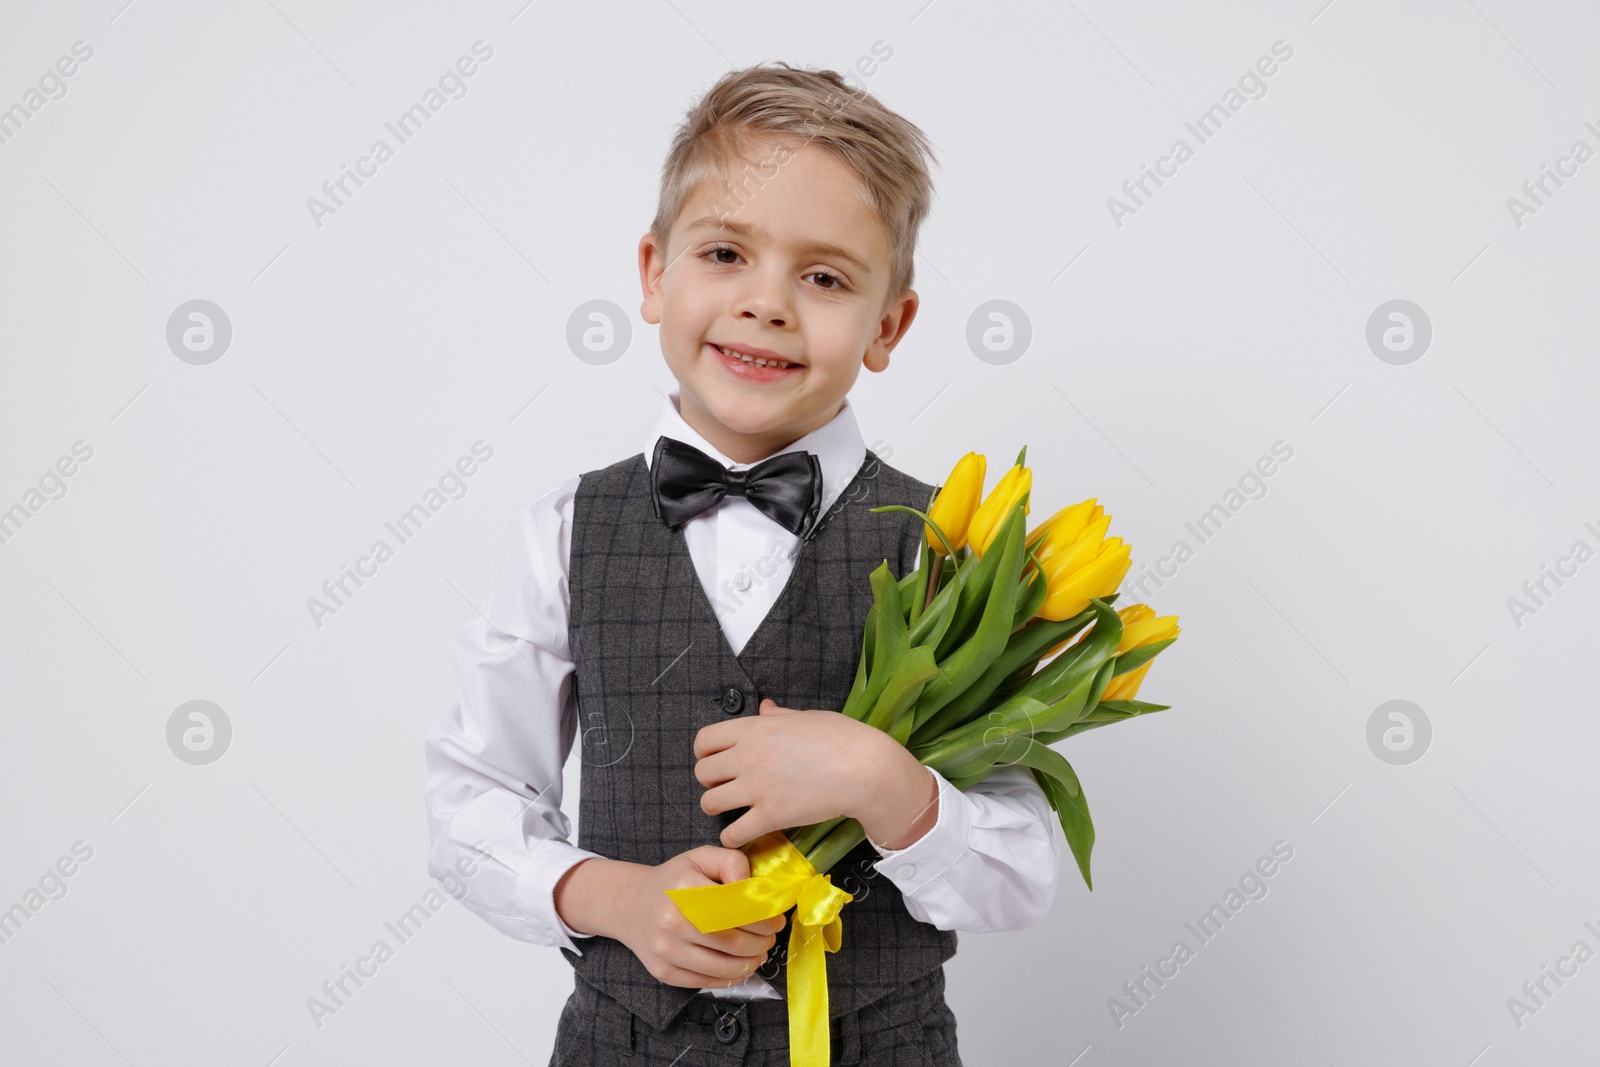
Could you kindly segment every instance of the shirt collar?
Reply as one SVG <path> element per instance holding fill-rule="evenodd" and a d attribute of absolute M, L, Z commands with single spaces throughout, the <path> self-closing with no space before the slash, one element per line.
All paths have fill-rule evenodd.
<path fill-rule="evenodd" d="M 858 472 L 866 458 L 866 447 L 847 396 L 839 411 L 832 420 L 786 446 L 774 455 L 795 451 L 811 452 L 818 456 L 822 475 L 823 491 L 817 515 L 824 516 Z M 742 470 L 750 468 L 755 463 L 738 463 L 721 453 L 683 418 L 678 408 L 680 389 L 673 389 L 663 401 L 645 436 L 643 455 L 647 470 L 652 459 L 657 439 L 665 435 L 701 450 L 729 469 Z"/>

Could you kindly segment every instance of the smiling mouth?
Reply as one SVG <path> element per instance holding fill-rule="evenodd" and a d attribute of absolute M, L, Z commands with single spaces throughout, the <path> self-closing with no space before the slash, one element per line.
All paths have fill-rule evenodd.
<path fill-rule="evenodd" d="M 778 360 L 771 360 L 759 357 L 753 357 L 712 343 L 713 348 L 726 357 L 756 366 L 786 369 L 800 366 L 800 364 Z"/>

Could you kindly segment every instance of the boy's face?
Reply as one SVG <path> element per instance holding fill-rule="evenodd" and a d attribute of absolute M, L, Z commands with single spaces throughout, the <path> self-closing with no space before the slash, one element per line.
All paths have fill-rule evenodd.
<path fill-rule="evenodd" d="M 879 373 L 916 313 L 918 298 L 910 288 L 888 299 L 891 252 L 889 231 L 862 196 L 855 171 L 823 147 L 768 141 L 752 153 L 759 166 L 730 166 L 724 179 L 707 179 L 693 191 L 673 225 L 664 250 L 652 233 L 642 238 L 639 249 L 644 321 L 659 325 L 662 352 L 679 385 L 679 409 L 684 419 L 734 462 L 751 463 L 773 454 L 835 417 L 862 366 Z M 718 346 L 789 362 L 787 369 L 758 366 L 719 351 Z"/>

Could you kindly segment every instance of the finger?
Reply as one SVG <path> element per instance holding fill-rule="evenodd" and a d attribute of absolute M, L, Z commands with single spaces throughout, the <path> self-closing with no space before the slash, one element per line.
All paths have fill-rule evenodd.
<path fill-rule="evenodd" d="M 705 757 L 699 758 L 694 767 L 695 778 L 704 786 L 717 786 L 738 776 L 734 761 L 734 749 L 725 749 Z"/>
<path fill-rule="evenodd" d="M 673 960 L 678 966 L 708 976 L 705 986 L 720 986 L 732 979 L 736 985 L 765 963 L 766 952 L 764 948 L 753 954 L 731 954 L 697 943 L 684 944 L 680 958 Z"/>
<path fill-rule="evenodd" d="M 739 779 L 733 779 L 706 790 L 701 796 L 701 807 L 703 812 L 710 815 L 716 815 L 726 811 L 750 805 L 753 801 L 748 785 Z M 728 844 L 724 836 L 723 847 L 738 847 Z"/>
<path fill-rule="evenodd" d="M 780 704 L 769 697 L 763 699 L 759 707 L 759 714 L 780 714 L 797 712 L 807 709 L 799 709 L 787 707 Z"/>
<path fill-rule="evenodd" d="M 755 936 L 764 937 L 774 932 L 770 918 L 756 922 L 733 928 L 737 930 L 747 932 Z"/>
<path fill-rule="evenodd" d="M 750 877 L 749 859 L 747 855 L 735 849 L 728 849 L 716 846 L 708 845 L 698 847 L 685 854 L 692 867 L 708 881 L 702 882 L 690 882 L 691 885 L 706 884 L 723 884 L 744 879 Z"/>
<path fill-rule="evenodd" d="M 787 925 L 787 917 L 784 913 L 753 923 L 736 928 L 761 936 L 776 935 L 782 931 Z"/>
<path fill-rule="evenodd" d="M 703 973 L 696 970 L 679 966 L 669 963 L 667 975 L 661 979 L 668 984 L 692 989 L 711 988 L 728 988 L 739 983 L 738 979 Z"/>
<path fill-rule="evenodd" d="M 737 818 L 721 831 L 720 840 L 725 847 L 737 849 L 776 828 L 764 814 L 758 812 L 757 807 L 751 806 L 745 813 Z M 730 804 L 721 810 L 729 810 L 742 805 Z M 729 789 L 729 785 L 717 788 Z"/>
<path fill-rule="evenodd" d="M 742 926 L 703 934 L 691 928 L 685 940 L 714 951 L 738 958 L 763 957 L 776 943 L 776 934 L 768 932 L 752 933 Z"/>
<path fill-rule="evenodd" d="M 693 744 L 693 753 L 698 759 L 734 745 L 737 735 L 737 730 L 741 725 L 740 720 L 729 720 L 704 726 L 696 732 Z"/>
<path fill-rule="evenodd" d="M 673 916 L 673 928 L 670 933 L 675 943 L 696 945 L 722 955 L 741 958 L 763 957 L 776 943 L 776 933 L 768 928 L 769 919 L 760 923 L 714 931 L 702 932 L 691 922 L 680 916 Z M 675 960 L 680 966 L 693 966 L 684 960 Z"/>

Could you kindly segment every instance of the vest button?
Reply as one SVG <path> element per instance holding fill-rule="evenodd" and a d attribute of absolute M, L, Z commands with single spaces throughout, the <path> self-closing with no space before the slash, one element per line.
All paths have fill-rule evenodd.
<path fill-rule="evenodd" d="M 730 715 L 735 715 L 742 711 L 744 704 L 744 697 L 742 692 L 736 688 L 730 687 L 722 697 L 721 706 L 724 713 Z"/>
<path fill-rule="evenodd" d="M 716 1019 L 714 1031 L 717 1040 L 724 1044 L 730 1044 L 738 1039 L 742 1028 L 739 1016 L 731 1012 L 725 1012 Z"/>

